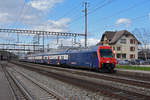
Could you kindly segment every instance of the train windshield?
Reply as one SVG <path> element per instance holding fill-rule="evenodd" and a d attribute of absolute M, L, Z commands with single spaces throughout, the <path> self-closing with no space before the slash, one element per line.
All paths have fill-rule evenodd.
<path fill-rule="evenodd" d="M 106 58 L 112 58 L 113 57 L 112 50 L 110 49 L 100 49 L 100 56 Z"/>

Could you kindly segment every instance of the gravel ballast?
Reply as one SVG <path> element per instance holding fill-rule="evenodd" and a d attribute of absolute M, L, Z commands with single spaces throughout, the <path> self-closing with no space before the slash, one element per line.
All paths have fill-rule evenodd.
<path fill-rule="evenodd" d="M 33 71 L 30 71 L 25 69 L 21 67 L 18 67 L 12 64 L 9 64 L 9 66 L 13 66 L 13 69 L 14 67 L 17 71 L 22 72 L 26 74 L 30 77 L 31 77 L 41 83 L 45 85 L 54 91 L 60 94 L 66 98 L 66 99 L 71 100 L 115 100 L 117 99 L 113 99 L 102 95 L 99 95 L 99 93 L 94 93 L 90 91 L 83 89 L 80 88 L 72 85 L 70 84 L 65 83 L 57 80 L 50 77 L 48 77 L 44 75 L 42 75 Z"/>

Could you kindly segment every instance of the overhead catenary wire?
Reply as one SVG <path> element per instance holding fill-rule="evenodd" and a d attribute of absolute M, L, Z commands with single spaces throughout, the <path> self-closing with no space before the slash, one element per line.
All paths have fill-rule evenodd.
<path fill-rule="evenodd" d="M 87 13 L 88 15 L 93 13 L 102 8 L 114 2 L 116 0 L 109 0 L 109 1 L 97 7 L 91 11 Z"/>
<path fill-rule="evenodd" d="M 16 29 L 18 27 L 17 23 L 18 25 L 20 20 L 21 22 L 20 18 L 22 17 L 22 14 L 24 10 L 26 2 L 26 0 L 24 0 L 23 6 L 22 6 L 20 11 L 19 12 L 18 16 L 15 22 L 17 26 L 16 25 Z M 17 41 L 15 41 L 19 43 L 19 34 L 17 34 Z"/>
<path fill-rule="evenodd" d="M 57 20 L 61 18 L 65 17 L 69 15 L 74 14 L 73 12 L 74 12 L 75 10 L 76 12 L 79 7 L 80 4 L 81 6 L 81 1 L 80 3 L 71 8 L 61 16 L 56 19 Z"/>
<path fill-rule="evenodd" d="M 103 0 L 99 2 L 96 2 L 96 5 L 91 5 L 94 6 L 94 8 L 97 6 L 99 6 L 99 4 L 103 4 L 105 2 L 109 0 Z M 91 2 L 89 3 L 91 4 Z"/>
<path fill-rule="evenodd" d="M 139 19 L 144 18 L 150 16 L 148 14 L 144 14 L 146 15 L 138 16 L 131 19 L 134 20 L 134 21 Z"/>
<path fill-rule="evenodd" d="M 112 15 L 104 17 L 101 19 L 104 20 L 109 19 L 115 16 L 117 16 L 123 13 L 130 11 L 130 10 L 143 5 L 149 2 L 150 2 L 150 0 L 145 0 L 141 2 L 139 2 L 128 7 L 124 9 L 120 10 L 117 12 L 112 14 Z"/>
<path fill-rule="evenodd" d="M 146 0 L 139 2 L 130 6 L 130 7 L 120 10 L 118 12 L 111 14 L 113 15 L 107 16 L 102 18 L 101 21 L 105 21 L 106 19 L 110 19 L 115 16 L 118 16 L 120 14 L 130 11 L 130 10 L 143 5 L 150 2 L 150 0 Z M 144 15 L 135 17 L 131 19 L 133 21 L 143 18 L 147 17 L 149 15 L 147 14 Z M 104 27 L 108 27 L 106 28 L 110 27 L 116 27 L 115 23 L 114 25 L 108 25 Z M 99 18 L 98 20 L 100 20 Z M 96 22 L 98 22 L 97 20 Z M 94 29 L 94 31 L 95 31 L 95 30 Z"/>
<path fill-rule="evenodd" d="M 17 18 L 16 19 L 14 23 L 17 23 L 17 25 L 19 21 L 25 8 L 26 2 L 26 0 L 24 0 L 24 1 L 23 5 L 22 5 Z"/>
<path fill-rule="evenodd" d="M 21 15 L 23 10 L 25 6 L 25 2 L 24 0 L 23 6 L 21 7 L 21 11 L 19 8 L 19 12 L 18 17 L 17 16 L 15 20 L 16 21 L 12 22 L 17 24 Z M 8 25 L 8 27 L 12 26 L 10 25 L 12 24 Z M 8 32 L 8 37 L 10 35 Z M 16 26 L 16 28 L 17 28 L 17 27 Z M 12 38 L 13 38 L 13 37 L 12 36 Z"/>
<path fill-rule="evenodd" d="M 146 15 L 138 16 L 137 16 L 133 18 L 130 19 L 133 21 L 134 21 L 148 17 L 148 14 L 144 14 Z M 115 27 L 117 25 L 113 24 L 115 25 L 110 25 L 107 27 L 111 26 L 109 27 Z"/>
<path fill-rule="evenodd" d="M 144 14 L 146 15 L 138 16 L 137 16 L 133 18 L 131 18 L 132 21 L 136 21 L 144 18 L 149 17 L 148 14 Z M 113 28 L 118 27 L 114 24 L 105 26 L 103 27 L 109 28 Z M 90 32 L 95 32 L 99 31 L 99 27 L 98 29 L 93 30 Z"/>
<path fill-rule="evenodd" d="M 87 11 L 87 15 L 91 14 L 95 12 L 100 9 L 101 9 L 110 4 L 114 2 L 116 0 L 109 0 L 109 1 L 105 3 L 103 2 L 106 0 L 104 0 L 101 2 L 105 4 L 103 4 L 101 5 L 88 12 Z M 79 20 L 83 18 L 85 16 L 83 15 L 80 16 L 75 19 L 70 23 L 68 24 L 70 25 Z"/>
<path fill-rule="evenodd" d="M 111 18 L 120 14 L 128 11 L 132 9 L 142 5 L 149 2 L 150 0 L 146 0 L 141 2 L 140 2 L 129 7 L 125 9 L 119 11 L 107 17 L 104 17 L 102 20 Z M 102 8 L 109 4 L 110 4 L 114 1 L 112 0 L 109 1 L 99 6 L 87 13 L 87 15 L 91 14 L 97 11 L 97 10 Z M 77 17 L 74 21 L 73 19 L 72 23 L 68 24 L 70 25 L 84 17 L 83 15 L 79 17 Z M 103 0 L 102 2 L 104 2 Z"/>
<path fill-rule="evenodd" d="M 72 15 L 72 14 L 75 15 L 75 13 L 72 13 L 76 11 L 77 11 L 79 7 L 77 6 L 81 5 L 81 2 L 79 3 L 66 12 L 61 16 L 60 16 L 54 20 L 56 20 L 56 21 L 69 15 Z M 43 26 L 47 27 L 49 25 L 47 24 L 42 23 L 44 24 L 37 24 L 29 23 L 31 24 L 26 23 L 24 24 L 28 24 L 30 26 L 36 26 L 43 27 L 41 26 L 45 27 Z M 70 17 L 71 16 L 69 16 L 69 17 Z M 74 17 L 75 16 L 73 16 L 73 17 Z"/>

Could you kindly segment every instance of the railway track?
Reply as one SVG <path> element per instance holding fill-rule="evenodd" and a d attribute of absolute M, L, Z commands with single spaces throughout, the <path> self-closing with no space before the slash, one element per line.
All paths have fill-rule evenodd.
<path fill-rule="evenodd" d="M 38 65 L 38 68 L 36 64 L 32 64 L 24 63 L 26 64 L 20 63 L 22 64 L 17 63 L 17 65 L 24 67 L 42 74 L 45 75 L 55 78 L 61 81 L 65 82 L 88 89 L 92 91 L 99 92 L 97 93 L 102 93 L 105 95 L 118 98 L 120 99 L 133 100 L 149 100 L 150 98 L 150 97 L 149 93 L 145 94 L 142 89 L 148 88 L 150 87 L 150 83 L 146 81 L 131 79 L 126 78 L 122 78 L 114 76 L 111 77 L 110 75 L 101 74 L 87 73 L 83 71 L 76 71 L 71 69 L 71 70 L 61 68 L 57 68 L 53 67 L 50 68 L 44 65 Z M 116 87 L 117 86 L 112 86 L 114 83 L 112 85 L 102 84 L 103 82 L 98 80 L 105 80 L 115 82 L 116 84 L 120 83 L 125 84 L 129 84 L 129 89 L 132 84 L 133 88 L 132 86 L 131 88 L 136 89 L 136 87 L 141 87 L 141 91 L 140 89 L 138 90 L 139 92 L 132 90 L 129 91 L 125 89 Z M 94 80 L 95 78 L 96 80 L 96 81 Z M 150 91 L 148 90 L 147 90 L 148 92 Z M 80 76 L 81 78 L 78 77 Z M 89 79 L 86 78 L 88 77 Z M 76 76 L 77 75 L 79 76 Z"/>
<path fill-rule="evenodd" d="M 2 68 L 5 74 L 7 80 L 9 84 L 12 91 L 13 97 L 14 95 L 14 100 L 34 100 L 30 94 L 23 86 L 15 77 L 15 76 L 7 71 L 5 66 L 2 66 Z"/>
<path fill-rule="evenodd" d="M 13 70 L 11 69 L 10 71 L 10 68 L 8 72 L 6 69 L 6 68 L 4 69 L 6 73 L 7 74 L 15 81 L 17 88 L 18 86 L 20 90 L 21 88 L 21 92 L 22 92 L 24 97 L 18 98 L 17 97 L 19 96 L 15 95 L 17 99 L 14 100 L 67 100 L 60 95 L 50 89 L 44 85 L 31 78 L 25 74 L 21 72 L 19 72 L 14 69 Z M 39 93 L 40 96 L 39 97 L 35 96 L 37 94 L 36 91 L 40 91 L 42 93 Z M 17 75 L 18 77 L 19 75 L 20 79 L 16 78 Z M 23 80 L 21 79 L 26 80 L 25 82 L 21 81 Z M 15 76 L 14 73 L 17 73 Z M 27 87 L 30 86 L 30 88 Z"/>
<path fill-rule="evenodd" d="M 47 71 L 51 69 L 59 71 L 66 72 L 79 75 L 84 76 L 86 76 L 94 78 L 103 79 L 107 80 L 112 81 L 123 83 L 130 84 L 136 86 L 147 88 L 150 88 L 150 79 L 148 80 L 147 78 L 146 81 L 142 78 L 138 78 L 132 77 L 126 75 L 125 77 L 123 76 L 118 76 L 121 74 L 102 74 L 96 73 L 85 71 L 70 69 L 61 68 L 57 67 L 52 67 L 45 65 L 39 65 L 37 66 L 41 68 L 39 69 L 47 70 Z M 37 65 L 38 64 L 26 63 L 25 63 L 26 65 L 31 66 L 33 67 Z M 35 68 L 37 68 L 36 66 Z M 22 64 L 23 66 L 23 63 Z"/>

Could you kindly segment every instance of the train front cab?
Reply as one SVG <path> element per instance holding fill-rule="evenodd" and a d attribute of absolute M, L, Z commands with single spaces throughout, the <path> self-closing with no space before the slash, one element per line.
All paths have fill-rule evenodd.
<path fill-rule="evenodd" d="M 99 70 L 105 72 L 114 72 L 114 69 L 116 65 L 115 57 L 113 52 L 111 48 L 108 46 L 99 46 L 97 50 L 98 60 L 99 64 L 98 67 L 99 65 Z"/>

